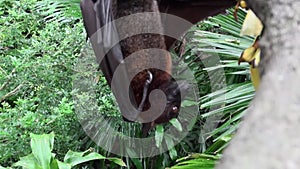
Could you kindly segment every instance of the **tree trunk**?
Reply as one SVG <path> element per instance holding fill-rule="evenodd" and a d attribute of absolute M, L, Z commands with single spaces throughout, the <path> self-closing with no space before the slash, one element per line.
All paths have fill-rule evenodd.
<path fill-rule="evenodd" d="M 300 166 L 300 73 L 300 32 L 300 1 L 286 0 L 251 0 L 249 3 L 252 8 L 261 19 L 265 25 L 265 29 L 260 44 L 263 51 L 262 68 L 262 80 L 261 85 L 235 137 L 230 144 L 230 146 L 225 150 L 223 158 L 216 169 L 298 169 Z"/>

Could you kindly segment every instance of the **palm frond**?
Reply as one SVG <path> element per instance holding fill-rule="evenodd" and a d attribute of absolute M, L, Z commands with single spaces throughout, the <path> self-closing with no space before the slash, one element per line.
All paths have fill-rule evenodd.
<path fill-rule="evenodd" d="M 182 158 L 176 161 L 180 163 L 178 163 L 170 168 L 168 169 L 193 169 L 197 168 L 206 169 L 213 169 L 215 165 L 216 161 L 220 159 L 220 156 L 215 156 L 203 154 L 193 154 L 186 157 Z"/>
<path fill-rule="evenodd" d="M 209 20 L 203 23 L 212 26 L 218 26 L 220 32 L 210 32 L 199 30 L 195 30 L 195 38 L 193 41 L 196 46 L 194 49 L 194 53 L 200 53 L 217 54 L 220 59 L 220 63 L 213 66 L 204 68 L 205 71 L 212 72 L 223 68 L 226 78 L 227 86 L 201 97 L 201 103 L 200 104 L 202 109 L 209 109 L 211 110 L 201 115 L 201 119 L 208 119 L 215 116 L 221 117 L 218 128 L 217 128 L 204 134 L 206 139 L 213 138 L 213 144 L 205 151 L 208 153 L 220 153 L 226 146 L 229 142 L 227 138 L 231 138 L 238 127 L 239 122 L 244 113 L 254 96 L 254 89 L 249 78 L 249 66 L 245 64 L 238 65 L 237 61 L 243 51 L 252 44 L 254 40 L 252 37 L 240 36 L 240 31 L 246 14 L 245 10 L 238 13 L 240 21 L 236 22 L 233 17 L 233 10 L 230 10 L 228 15 L 219 15 L 215 17 L 209 18 Z"/>
<path fill-rule="evenodd" d="M 80 6 L 79 5 L 80 0 L 44 0 L 42 1 L 38 1 L 36 4 L 36 10 L 43 16 L 45 20 L 49 22 L 56 21 L 64 23 L 66 22 L 70 22 L 81 18 Z"/>
<path fill-rule="evenodd" d="M 213 17 L 201 22 L 196 26 L 192 28 L 190 32 L 194 32 L 187 47 L 187 51 L 183 57 L 193 71 L 199 87 L 200 102 L 199 104 L 201 109 L 199 121 L 191 132 L 184 141 L 195 148 L 190 148 L 189 151 L 200 151 L 201 153 L 218 154 L 226 147 L 237 128 L 239 123 L 254 95 L 254 89 L 250 81 L 249 68 L 248 64 L 244 64 L 238 65 L 238 59 L 243 51 L 253 43 L 254 38 L 246 36 L 240 36 L 240 32 L 246 12 L 241 9 L 238 13 L 239 22 L 235 21 L 233 15 L 233 9 L 228 11 L 228 15 L 220 15 Z M 205 128 L 206 124 L 212 122 L 218 128 Z M 198 146 L 194 146 L 196 141 L 193 141 L 198 134 Z"/>

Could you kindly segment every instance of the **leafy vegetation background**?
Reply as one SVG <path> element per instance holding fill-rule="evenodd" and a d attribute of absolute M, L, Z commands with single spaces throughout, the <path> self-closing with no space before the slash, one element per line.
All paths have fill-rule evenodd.
<path fill-rule="evenodd" d="M 72 76 L 74 72 L 74 66 L 79 55 L 86 42 L 86 36 L 82 23 L 78 0 L 64 1 L 46 0 L 42 1 L 34 0 L 21 0 L 17 1 L 1 0 L 0 5 L 0 122 L 0 165 L 9 166 L 31 152 L 29 143 L 30 139 L 30 133 L 40 134 L 54 131 L 56 142 L 54 150 L 58 158 L 62 158 L 68 150 L 84 150 L 90 147 L 107 156 L 111 155 L 95 145 L 85 134 L 76 118 L 74 111 L 72 96 Z M 215 161 L 219 159 L 222 151 L 230 141 L 246 108 L 255 94 L 249 78 L 248 64 L 237 65 L 237 60 L 244 49 L 251 45 L 254 40 L 250 37 L 240 37 L 239 32 L 246 13 L 242 11 L 238 12 L 239 22 L 234 21 L 232 9 L 228 16 L 220 15 L 209 19 L 192 28 L 187 38 L 188 42 L 184 56 L 184 60 L 194 72 L 199 88 L 201 98 L 198 104 L 200 108 L 199 117 L 195 126 L 184 140 L 169 151 L 154 158 L 138 159 L 123 158 L 129 168 L 163 168 L 173 166 L 173 168 L 202 167 L 213 168 Z M 112 101 L 110 90 L 102 77 L 99 81 L 99 101 L 100 109 L 105 110 L 110 118 L 119 119 L 119 124 L 123 124 Z M 224 69 L 227 86 L 220 90 L 212 92 L 208 75 L 219 69 Z M 205 121 L 218 114 L 223 118 L 218 122 L 218 129 L 208 132 L 202 129 Z M 128 132 L 132 134 L 140 133 L 140 129 L 134 124 L 121 125 L 121 131 Z M 211 55 L 219 55 L 221 62 L 206 68 L 203 63 Z M 110 168 L 110 165 L 103 162 L 98 162 L 97 166 L 103 168 Z M 210 112 L 210 106 L 218 107 Z M 90 163 L 89 168 L 95 165 Z"/>
<path fill-rule="evenodd" d="M 72 81 L 71 77 L 73 73 L 72 67 L 85 41 L 82 25 L 78 20 L 73 19 L 65 23 L 54 20 L 50 22 L 44 19 L 45 15 L 38 7 L 38 1 L 34 0 L 8 1 L 5 0 L 0 2 L 0 44 L 1 51 L 0 54 L 0 81 L 1 87 L 0 96 L 1 100 L 0 115 L 0 163 L 3 165 L 8 165 L 15 161 L 20 157 L 30 153 L 29 144 L 30 138 L 28 133 L 48 133 L 52 131 L 56 133 L 58 142 L 56 149 L 59 156 L 66 153 L 69 148 L 75 150 L 80 149 L 82 132 L 74 114 L 71 96 L 72 86 Z M 14 91 L 12 96 L 4 97 Z"/>

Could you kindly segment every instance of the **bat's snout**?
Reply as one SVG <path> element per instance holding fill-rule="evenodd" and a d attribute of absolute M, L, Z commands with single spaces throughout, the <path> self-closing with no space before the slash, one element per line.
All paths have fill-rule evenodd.
<path fill-rule="evenodd" d="M 181 81 L 177 82 L 171 81 L 167 86 L 165 90 L 165 92 L 167 99 L 167 104 L 165 110 L 160 117 L 158 117 L 155 121 L 156 124 L 165 123 L 172 119 L 172 118 L 176 118 L 179 116 L 181 103 L 185 96 L 188 90 L 190 85 L 186 82 L 185 81 Z"/>

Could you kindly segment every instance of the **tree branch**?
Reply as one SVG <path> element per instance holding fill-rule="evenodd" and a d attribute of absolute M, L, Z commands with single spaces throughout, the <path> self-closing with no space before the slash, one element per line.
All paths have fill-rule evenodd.
<path fill-rule="evenodd" d="M 300 1 L 284 0 L 270 0 L 266 1 L 258 0 L 251 0 L 250 2 L 254 9 L 265 25 L 265 29 L 263 37 L 260 41 L 264 56 L 262 60 L 264 70 L 260 87 L 256 94 L 255 98 L 248 110 L 244 120 L 241 125 L 235 137 L 230 144 L 230 146 L 225 150 L 224 156 L 216 169 L 298 169 L 300 158 L 300 136 L 298 132 L 300 129 L 300 92 L 299 88 L 300 80 L 300 59 L 299 55 L 300 51 L 299 47 L 300 41 L 300 13 L 299 9 L 300 5 Z"/>
<path fill-rule="evenodd" d="M 0 103 L 9 97 L 10 97 L 14 95 L 19 92 L 19 91 L 23 85 L 24 84 L 21 84 L 19 85 L 13 90 L 8 93 L 2 97 L 1 96 Z"/>

